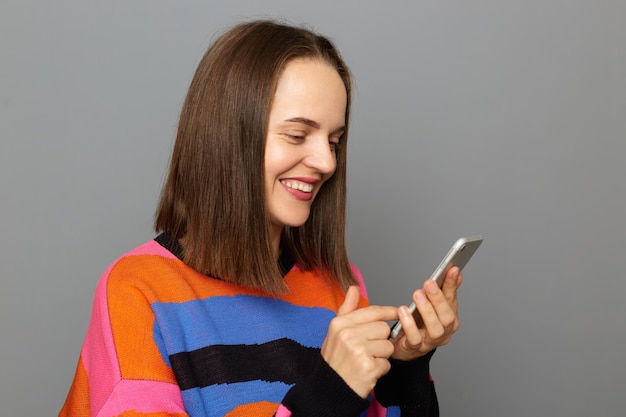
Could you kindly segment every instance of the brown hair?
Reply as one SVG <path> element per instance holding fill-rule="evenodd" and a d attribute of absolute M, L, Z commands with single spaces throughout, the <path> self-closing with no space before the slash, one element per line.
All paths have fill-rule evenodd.
<path fill-rule="evenodd" d="M 269 112 L 279 77 L 287 63 L 298 58 L 320 59 L 335 68 L 344 82 L 348 98 L 345 117 L 346 129 L 337 153 L 337 165 L 335 173 L 321 188 L 312 206 L 309 218 L 303 226 L 296 228 L 285 227 L 281 243 L 302 270 L 318 269 L 327 277 L 335 280 L 344 288 L 354 282 L 345 247 L 346 177 L 346 147 L 351 91 L 351 77 L 348 69 L 335 47 L 328 39 L 309 30 L 271 21 L 254 21 L 235 26 L 219 37 L 207 51 L 198 66 L 182 108 L 168 175 L 164 185 L 156 215 L 155 230 L 166 232 L 181 240 L 184 261 L 199 272 L 241 285 L 262 289 L 270 293 L 278 293 L 286 289 L 280 270 L 271 248 L 269 234 L 269 221 L 263 193 L 264 151 Z"/>

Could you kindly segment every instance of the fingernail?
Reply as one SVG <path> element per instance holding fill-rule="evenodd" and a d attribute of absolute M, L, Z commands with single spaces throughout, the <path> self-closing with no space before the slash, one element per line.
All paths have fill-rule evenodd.
<path fill-rule="evenodd" d="M 423 304 L 427 302 L 427 298 L 423 292 L 418 290 L 416 294 L 416 296 L 418 303 Z"/>
<path fill-rule="evenodd" d="M 436 293 L 438 289 L 438 287 L 436 283 L 434 281 L 430 280 L 425 283 L 425 287 L 428 292 L 432 294 Z"/>

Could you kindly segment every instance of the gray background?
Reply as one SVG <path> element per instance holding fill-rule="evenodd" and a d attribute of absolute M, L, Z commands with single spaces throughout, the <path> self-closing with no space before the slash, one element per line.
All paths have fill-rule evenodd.
<path fill-rule="evenodd" d="M 626 1 L 407 1 L 403 2 L 275 1 L 182 2 L 152 1 L 1 1 L 0 6 L 0 247 L 1 415 L 32 417 L 57 414 L 70 385 L 88 320 L 92 295 L 101 272 L 119 255 L 152 237 L 152 217 L 172 143 L 179 110 L 194 69 L 216 31 L 242 19 L 275 16 L 310 25 L 335 40 L 354 71 L 357 83 L 350 147 L 349 196 L 349 246 L 353 261 L 363 270 L 374 303 L 403 304 L 459 235 L 484 234 L 486 241 L 467 268 L 461 294 L 461 329 L 449 346 L 439 349 L 432 364 L 444 416 L 623 416 L 626 390 L 626 306 L 623 262 L 626 232 Z"/>

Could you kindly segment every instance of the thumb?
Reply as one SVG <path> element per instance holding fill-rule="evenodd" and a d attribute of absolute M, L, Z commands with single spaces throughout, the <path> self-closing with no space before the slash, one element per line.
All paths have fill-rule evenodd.
<path fill-rule="evenodd" d="M 337 315 L 339 316 L 344 315 L 356 310 L 358 308 L 360 297 L 360 293 L 358 287 L 353 285 L 354 286 L 350 286 L 346 293 L 346 295 L 343 304 L 339 307 Z"/>

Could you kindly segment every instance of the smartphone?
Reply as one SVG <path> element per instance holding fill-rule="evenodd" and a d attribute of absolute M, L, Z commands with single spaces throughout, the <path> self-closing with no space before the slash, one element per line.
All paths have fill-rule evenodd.
<path fill-rule="evenodd" d="M 483 236 L 472 236 L 468 237 L 459 238 L 453 245 L 429 279 L 436 281 L 441 289 L 447 272 L 454 266 L 456 266 L 461 270 L 464 268 L 483 241 Z M 419 327 L 423 327 L 423 322 L 414 302 L 409 305 L 409 309 L 416 321 Z M 392 326 L 390 338 L 394 339 L 402 335 L 402 326 L 399 320 Z"/>

